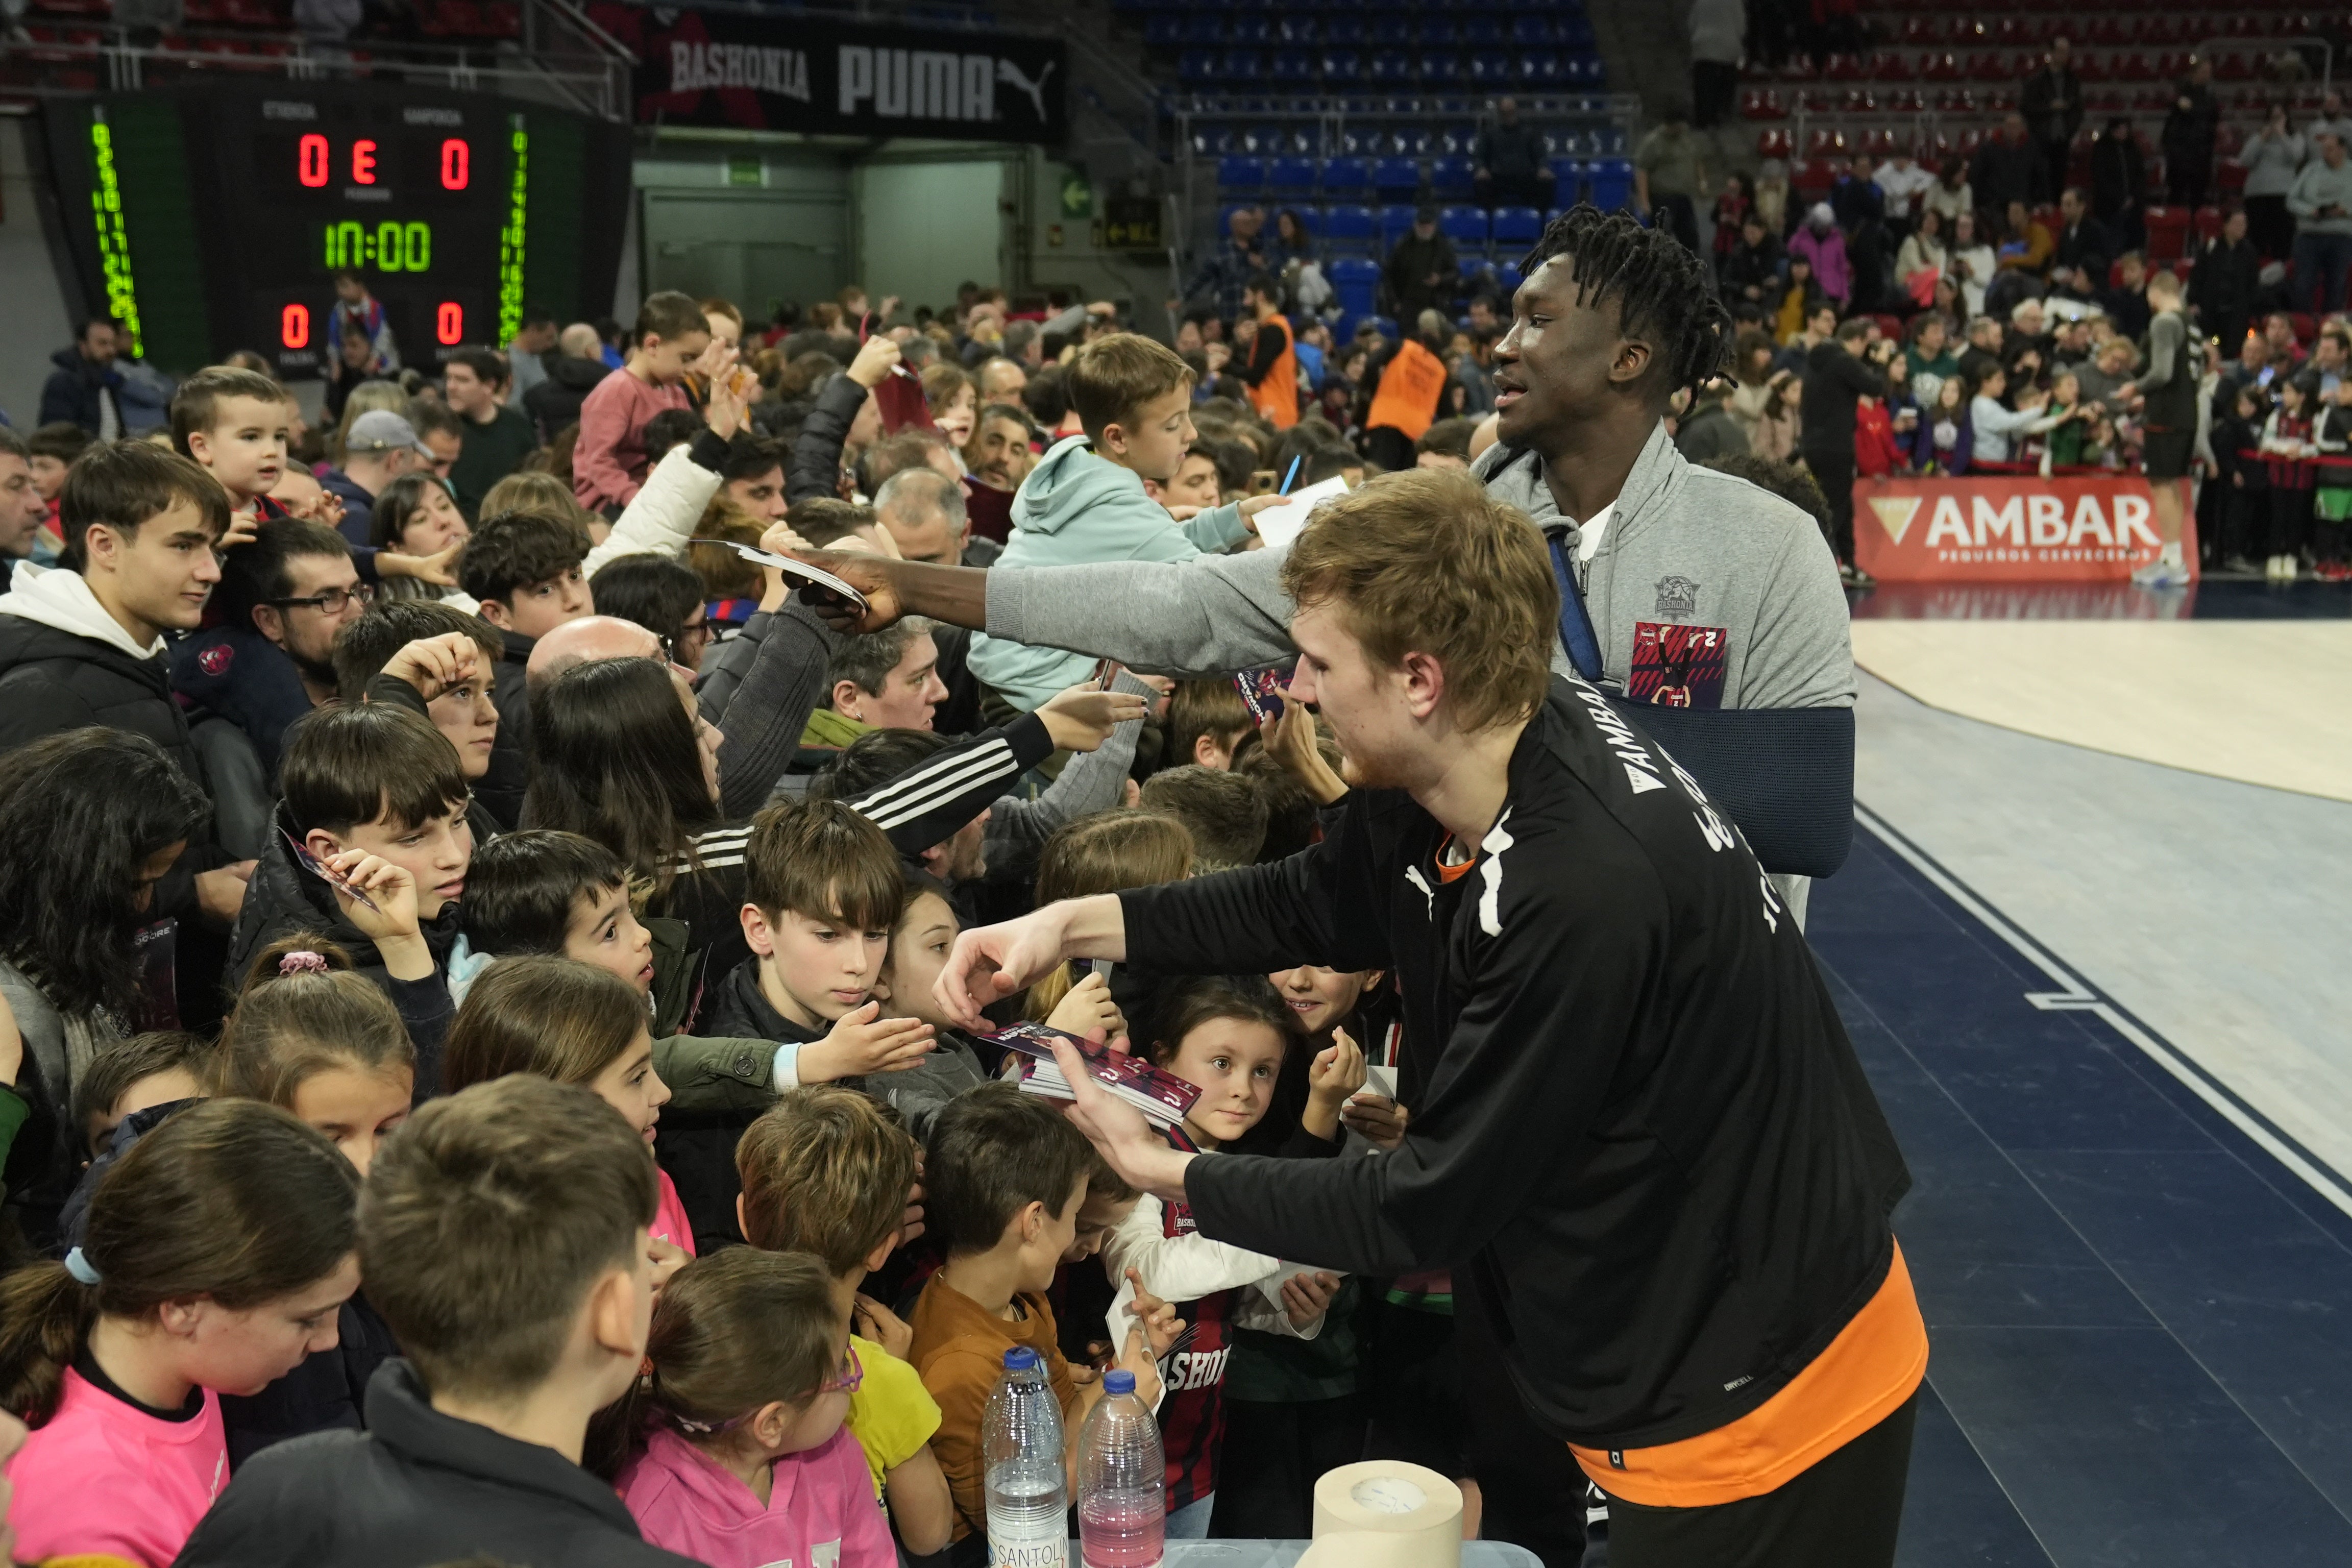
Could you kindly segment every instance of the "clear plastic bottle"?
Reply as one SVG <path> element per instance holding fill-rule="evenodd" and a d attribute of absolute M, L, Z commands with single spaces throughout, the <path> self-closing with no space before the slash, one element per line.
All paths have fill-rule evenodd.
<path fill-rule="evenodd" d="M 1153 1568 L 1164 1559 L 1165 1466 L 1160 1435 L 1153 1414 L 1136 1394 L 1133 1373 L 1116 1369 L 1104 1374 L 1102 1396 L 1088 1415 L 1081 1433 L 1077 1459 L 1078 1510 L 1082 1557 L 1086 1568 Z"/>
<path fill-rule="evenodd" d="M 1064 1568 L 1066 1561 L 1067 1503 L 1061 1416 L 1056 1398 L 1034 1350 L 1017 1346 L 1003 1353 L 1004 1374 L 990 1397 L 984 1415 L 982 1439 L 990 1560 L 997 1568 Z"/>

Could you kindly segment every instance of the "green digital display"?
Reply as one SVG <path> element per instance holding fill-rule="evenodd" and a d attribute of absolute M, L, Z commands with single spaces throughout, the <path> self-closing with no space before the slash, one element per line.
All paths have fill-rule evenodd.
<path fill-rule="evenodd" d="M 93 106 L 89 133 L 92 164 L 91 202 L 110 313 L 129 335 L 133 355 L 144 353 L 144 343 L 124 221 L 120 180 L 114 158 L 112 135 L 102 106 Z"/>
<path fill-rule="evenodd" d="M 330 269 L 371 268 L 385 273 L 424 273 L 431 269 L 433 231 L 430 223 L 383 221 L 371 226 L 352 220 L 325 225 L 322 264 Z"/>

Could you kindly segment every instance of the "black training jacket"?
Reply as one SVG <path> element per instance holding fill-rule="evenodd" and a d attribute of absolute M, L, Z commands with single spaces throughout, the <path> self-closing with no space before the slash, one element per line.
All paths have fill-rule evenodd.
<path fill-rule="evenodd" d="M 1584 682 L 1558 679 L 1512 754 L 1507 798 L 1468 874 L 1444 883 L 1436 868 L 1444 829 L 1402 792 L 1357 791 L 1326 841 L 1282 863 L 1122 894 L 1129 952 L 1167 973 L 1262 973 L 1304 963 L 1395 972 L 1403 999 L 1408 1058 L 1426 1066 L 1404 1145 L 1390 1154 L 1307 1163 L 1232 1154 L 1191 1165 L 1187 1194 L 1202 1233 L 1256 1251 L 1374 1276 L 1449 1265 L 1487 1317 L 1531 1413 L 1553 1434 L 1591 1447 L 1647 1447 L 1717 1428 L 1760 1405 L 1823 1349 L 1885 1279 L 1892 1254 L 1887 1213 L 1908 1177 L 1800 931 L 1736 831 L 1691 779 Z"/>

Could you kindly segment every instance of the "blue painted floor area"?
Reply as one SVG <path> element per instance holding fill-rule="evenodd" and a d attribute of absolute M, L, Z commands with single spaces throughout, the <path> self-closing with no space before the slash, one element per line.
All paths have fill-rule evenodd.
<path fill-rule="evenodd" d="M 1858 827 L 1852 858 L 1836 877 L 1813 886 L 1807 931 L 1916 1178 L 1895 1218 L 1932 1342 L 1898 1563 L 1905 1568 L 2340 1568 L 2352 1563 L 2352 1217 L 2334 1207 L 2093 1011 L 2038 1009 L 2026 994 L 2051 991 L 2051 979 L 1886 843 Z"/>

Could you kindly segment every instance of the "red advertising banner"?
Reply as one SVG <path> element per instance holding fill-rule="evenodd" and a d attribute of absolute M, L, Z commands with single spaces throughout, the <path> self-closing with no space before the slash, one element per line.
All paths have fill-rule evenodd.
<path fill-rule="evenodd" d="M 2138 475 L 2105 474 L 2074 477 L 2014 476 L 1861 479 L 1853 488 L 1857 564 L 1881 582 L 2044 582 L 2122 580 L 2157 558 L 2160 549 L 2147 482 Z M 2194 545 L 2186 552 L 2194 572 Z"/>

